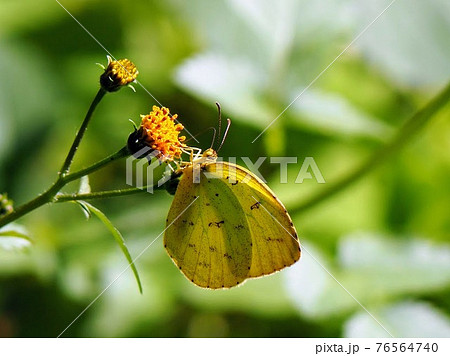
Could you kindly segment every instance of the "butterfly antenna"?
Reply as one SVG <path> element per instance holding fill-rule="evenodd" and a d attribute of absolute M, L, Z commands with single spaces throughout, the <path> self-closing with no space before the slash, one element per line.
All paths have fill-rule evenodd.
<path fill-rule="evenodd" d="M 228 133 L 229 129 L 231 125 L 231 119 L 229 118 L 227 118 L 227 125 L 221 142 L 219 147 L 218 148 L 216 152 L 220 152 L 219 151 L 222 147 L 224 143 Z"/>
<path fill-rule="evenodd" d="M 213 132 L 213 137 L 210 147 L 212 148 L 214 144 L 216 137 L 217 132 L 216 128 L 212 127 L 208 128 L 211 129 L 212 129 L 214 133 Z"/>
<path fill-rule="evenodd" d="M 217 102 L 215 102 L 216 105 L 218 109 L 218 129 L 217 140 L 216 144 L 219 144 L 219 142 L 221 134 L 222 119 L 221 114 L 221 107 L 219 103 Z M 213 144 L 214 144 L 215 139 L 213 139 Z M 212 147 L 213 145 L 211 145 L 211 149 Z"/>

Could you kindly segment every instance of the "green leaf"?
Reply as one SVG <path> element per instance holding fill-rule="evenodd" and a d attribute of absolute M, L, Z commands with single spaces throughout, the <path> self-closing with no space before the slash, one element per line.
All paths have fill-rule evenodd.
<path fill-rule="evenodd" d="M 305 7 L 301 7 L 297 0 L 291 0 L 278 2 L 274 2 L 269 0 L 263 1 L 249 1 L 229 0 L 228 2 L 236 17 L 240 17 L 258 39 L 259 51 L 253 54 L 256 58 L 262 49 L 264 50 L 265 58 L 269 65 L 269 68 L 275 68 L 280 65 L 283 65 L 283 61 L 293 44 L 295 39 L 295 34 L 298 23 L 298 14 L 300 10 L 303 11 Z M 247 35 L 246 33 L 241 33 L 242 36 Z"/>
<path fill-rule="evenodd" d="M 91 218 L 91 211 L 90 211 L 88 206 L 86 206 L 84 201 L 74 201 L 81 209 L 87 220 Z"/>
<path fill-rule="evenodd" d="M 366 233 L 354 233 L 343 238 L 338 248 L 338 257 L 343 270 L 350 280 L 354 280 L 364 277 L 366 281 L 370 283 L 378 295 L 387 294 L 396 295 L 406 293 L 425 293 L 450 285 L 450 244 L 440 243 L 434 243 L 424 239 L 412 238 L 408 239 L 402 238 L 390 239 L 380 234 Z"/>
<path fill-rule="evenodd" d="M 131 256 L 126 245 L 122 235 L 102 211 L 90 204 L 84 201 L 79 202 L 82 207 L 88 209 L 92 213 L 99 218 L 99 219 L 107 228 L 111 233 L 115 239 L 121 249 L 127 260 L 135 276 L 139 289 L 139 290 L 142 295 L 142 286 L 138 272 Z"/>
<path fill-rule="evenodd" d="M 250 315 L 257 315 L 266 317 L 271 316 L 279 318 L 292 316 L 296 309 L 289 300 L 289 296 L 283 284 L 282 275 L 286 272 L 283 272 L 262 278 L 246 281 L 244 285 L 240 288 L 232 288 L 228 290 L 218 290 L 216 294 L 200 288 L 190 283 L 186 283 L 183 275 L 177 276 L 177 285 L 181 286 L 180 291 L 181 295 L 193 305 L 197 308 L 223 313 L 236 312 L 246 313 Z"/>
<path fill-rule="evenodd" d="M 233 58 L 211 53 L 204 53 L 188 60 L 178 67 L 175 79 L 181 87 L 202 101 L 213 106 L 216 101 L 220 102 L 223 110 L 237 120 L 244 120 L 255 127 L 264 128 L 276 115 L 260 94 L 265 85 L 266 77 L 264 73 L 251 62 L 243 58 Z"/>
<path fill-rule="evenodd" d="M 306 128 L 326 134 L 336 135 L 335 134 L 352 137 L 366 137 L 379 140 L 389 137 L 392 132 L 392 128 L 388 125 L 359 110 L 355 107 L 344 97 L 329 93 L 325 93 L 315 89 L 310 89 L 297 99 L 291 107 L 296 114 L 294 123 L 302 128 Z M 294 100 L 302 90 L 300 89 L 293 92 L 292 100 Z"/>
<path fill-rule="evenodd" d="M 450 337 L 450 319 L 444 314 L 429 304 L 421 302 L 406 301 L 374 310 L 373 313 L 375 317 L 394 337 L 413 338 Z M 381 326 L 366 312 L 361 311 L 348 320 L 344 327 L 344 337 L 386 337 L 388 336 Z"/>
<path fill-rule="evenodd" d="M 403 295 L 429 295 L 450 285 L 450 244 L 434 244 L 424 239 L 391 239 L 376 234 L 360 233 L 346 236 L 339 241 L 336 265 L 331 264 L 329 260 L 317 249 L 309 244 L 304 245 L 301 261 L 288 270 L 286 282 L 294 302 L 300 311 L 307 316 L 314 318 L 324 318 L 333 315 L 347 313 L 360 308 L 358 302 L 369 308 L 399 298 Z"/>
<path fill-rule="evenodd" d="M 446 83 L 450 74 L 450 68 L 448 64 L 450 53 L 449 41 L 450 23 L 448 16 L 450 9 L 449 0 L 434 0 L 430 1 L 416 0 L 411 0 L 406 3 L 399 2 L 390 7 L 388 12 L 354 44 L 370 61 L 377 69 L 381 69 L 388 76 L 404 86 L 405 84 L 415 87 L 419 85 L 429 86 L 433 85 L 437 87 Z M 362 28 L 376 17 L 385 7 L 385 2 L 376 1 L 368 2 L 363 6 L 355 6 L 354 17 L 361 23 L 358 27 Z"/>
<path fill-rule="evenodd" d="M 0 248 L 7 250 L 23 250 L 27 248 L 31 245 L 32 241 L 28 234 L 27 230 L 23 226 L 13 223 L 7 225 L 0 229 Z"/>

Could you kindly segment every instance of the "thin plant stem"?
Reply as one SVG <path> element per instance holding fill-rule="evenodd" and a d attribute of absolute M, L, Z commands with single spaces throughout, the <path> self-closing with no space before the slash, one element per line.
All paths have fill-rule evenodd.
<path fill-rule="evenodd" d="M 404 123 L 392 140 L 373 154 L 365 161 L 354 170 L 339 180 L 332 183 L 328 184 L 326 188 L 297 205 L 290 208 L 290 212 L 293 214 L 306 211 L 318 205 L 333 196 L 337 194 L 360 179 L 396 153 L 419 131 L 427 124 L 434 115 L 450 101 L 450 81 L 446 87 L 425 106 Z"/>
<path fill-rule="evenodd" d="M 126 156 L 128 152 L 125 147 L 114 154 L 98 162 L 91 166 L 72 174 L 69 174 L 70 167 L 77 150 L 85 133 L 94 111 L 97 106 L 107 92 L 102 88 L 100 88 L 90 106 L 80 128 L 77 133 L 70 149 L 67 155 L 56 180 L 46 191 L 30 201 L 16 208 L 10 213 L 0 218 L 0 227 L 4 226 L 9 223 L 15 220 L 45 204 L 53 201 L 55 196 L 62 187 L 68 183 L 81 177 L 97 170 L 109 163 L 115 160 Z"/>
<path fill-rule="evenodd" d="M 55 198 L 55 202 L 57 203 L 73 201 L 98 199 L 131 195 L 147 192 L 147 188 L 151 188 L 154 190 L 159 190 L 164 189 L 164 185 L 159 187 L 156 185 L 151 186 L 145 186 L 141 188 L 128 188 L 113 190 L 96 192 L 80 194 L 75 193 L 73 194 L 58 194 Z"/>
<path fill-rule="evenodd" d="M 59 175 L 56 181 L 52 185 L 52 186 L 43 193 L 30 201 L 18 207 L 8 214 L 0 218 L 0 227 L 4 226 L 9 223 L 46 204 L 57 201 L 55 197 L 61 188 L 70 182 L 101 169 L 108 164 L 114 161 L 125 157 L 129 155 L 127 148 L 123 147 L 122 149 L 94 164 L 88 167 L 65 176 Z"/>
<path fill-rule="evenodd" d="M 98 170 L 103 167 L 112 162 L 119 159 L 129 156 L 130 154 L 126 146 L 121 149 L 115 153 L 90 166 L 86 168 L 67 175 L 62 178 L 66 185 L 67 183 L 87 175 Z"/>
<path fill-rule="evenodd" d="M 72 162 L 78 148 L 86 130 L 95 109 L 102 99 L 107 92 L 107 91 L 102 88 L 100 88 L 91 104 L 87 113 L 83 121 L 81 126 L 76 135 L 71 147 L 58 175 L 63 177 L 68 174 Z"/>
<path fill-rule="evenodd" d="M 53 198 L 57 193 L 65 184 L 61 179 L 57 179 L 57 181 L 46 191 L 30 201 L 16 208 L 10 213 L 0 218 L 0 227 L 7 225 L 9 223 L 14 221 L 32 211 L 52 201 Z"/>

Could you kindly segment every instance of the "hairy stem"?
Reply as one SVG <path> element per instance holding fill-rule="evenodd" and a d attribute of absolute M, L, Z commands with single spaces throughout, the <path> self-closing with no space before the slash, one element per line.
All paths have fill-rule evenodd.
<path fill-rule="evenodd" d="M 78 148 L 86 130 L 91 118 L 94 111 L 97 106 L 107 92 L 102 88 L 100 88 L 91 104 L 87 113 L 83 121 L 81 126 L 76 135 L 71 147 L 59 173 L 60 176 L 64 177 L 69 172 L 71 164 Z"/>
<path fill-rule="evenodd" d="M 130 154 L 126 146 L 121 149 L 115 153 L 90 166 L 86 168 L 73 173 L 67 175 L 62 178 L 63 182 L 66 184 L 72 181 L 87 175 L 100 169 L 110 163 L 116 160 L 129 156 Z"/>
<path fill-rule="evenodd" d="M 36 209 L 45 204 L 50 202 L 64 184 L 59 178 L 49 189 L 35 198 L 13 210 L 14 211 L 0 218 L 0 227 L 4 226 L 9 223 L 14 221 L 26 214 Z"/>
<path fill-rule="evenodd" d="M 120 159 L 129 155 L 127 148 L 123 147 L 122 149 L 100 161 L 86 168 L 68 175 L 64 176 L 59 175 L 57 179 L 50 188 L 46 190 L 46 191 L 30 201 L 20 206 L 10 213 L 0 218 L 0 227 L 4 226 L 9 223 L 46 204 L 57 201 L 56 197 L 60 189 L 70 182 L 77 179 L 94 172 L 102 168 L 113 161 Z"/>
<path fill-rule="evenodd" d="M 59 203 L 62 202 L 74 201 L 83 200 L 89 200 L 105 198 L 116 197 L 130 195 L 147 192 L 147 188 L 152 188 L 153 190 L 157 190 L 164 189 L 164 186 L 159 187 L 156 185 L 152 186 L 145 186 L 141 188 L 127 188 L 114 190 L 95 192 L 91 193 L 77 194 L 78 193 L 70 194 L 58 194 L 55 198 L 55 202 Z"/>

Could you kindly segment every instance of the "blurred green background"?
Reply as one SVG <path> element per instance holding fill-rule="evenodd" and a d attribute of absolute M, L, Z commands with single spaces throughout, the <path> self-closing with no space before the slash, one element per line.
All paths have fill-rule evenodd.
<path fill-rule="evenodd" d="M 450 80 L 450 3 L 445 0 L 398 0 L 361 38 L 254 143 L 250 142 L 388 5 L 389 1 L 362 0 L 282 1 L 136 1 L 64 0 L 60 2 L 116 57 L 134 60 L 140 71 L 139 81 L 194 134 L 217 124 L 214 102 L 220 101 L 224 114 L 234 121 L 221 153 L 223 157 L 298 156 L 299 165 L 289 165 L 289 183 L 279 183 L 280 167 L 266 160 L 260 170 L 291 213 L 305 249 L 301 261 L 287 270 L 228 291 L 208 291 L 195 287 L 182 276 L 165 252 L 160 238 L 137 262 L 145 292 L 140 296 L 132 272 L 125 273 L 95 304 L 68 329 L 64 336 L 119 337 L 296 337 L 389 336 L 322 267 L 326 269 L 395 336 L 450 336 L 450 108 L 443 109 L 399 154 L 338 195 L 309 210 L 298 213 L 295 206 L 325 187 L 314 180 L 293 184 L 304 157 L 314 157 L 327 183 L 338 180 L 391 138 L 400 125 L 430 99 Z M 46 189 L 55 178 L 76 131 L 98 88 L 99 63 L 106 64 L 106 52 L 54 1 L 2 0 L 0 4 L 0 192 L 6 192 L 19 205 Z M 36 241 L 30 247 L 0 240 L 0 337 L 55 337 L 128 265 L 115 241 L 96 218 L 87 221 L 75 203 L 41 207 L 19 221 Z M 122 147 L 132 129 L 129 119 L 137 120 L 157 103 L 137 84 L 137 93 L 127 89 L 106 96 L 97 110 L 72 168 L 82 168 Z M 106 213 L 123 234 L 134 257 L 162 231 L 172 198 L 165 191 L 92 202 Z M 125 161 L 121 161 L 90 177 L 93 191 L 125 187 Z M 200 147 L 209 148 L 211 134 L 200 135 Z"/>

